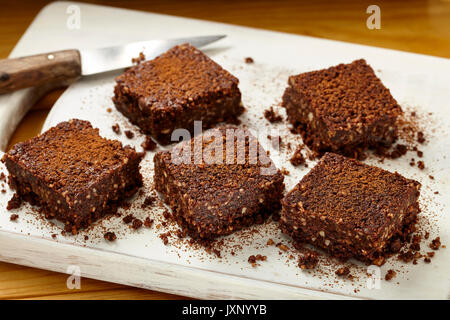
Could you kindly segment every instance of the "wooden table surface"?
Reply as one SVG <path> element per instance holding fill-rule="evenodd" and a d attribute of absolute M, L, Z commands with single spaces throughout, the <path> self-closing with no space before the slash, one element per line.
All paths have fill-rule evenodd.
<path fill-rule="evenodd" d="M 295 1 L 255 1 L 247 0 L 233 1 L 201 0 L 191 1 L 144 0 L 140 1 L 106 0 L 89 2 L 126 8 L 215 21 L 332 39 L 450 58 L 450 0 L 436 1 Z M 88 279 L 82 279 L 80 290 L 69 290 L 66 286 L 67 275 L 4 263 L 0 263 L 0 299 L 178 299 L 182 297 Z M 39 0 L 19 1 L 11 1 L 1 0 L 0 58 L 6 58 L 37 13 L 48 1 Z M 64 90 L 58 90 L 50 93 L 38 102 L 24 119 L 11 139 L 10 145 L 29 138 L 39 133 L 49 109 Z M 369 30 L 366 26 L 367 13 L 366 8 L 375 3 L 381 8 L 381 29 Z"/>

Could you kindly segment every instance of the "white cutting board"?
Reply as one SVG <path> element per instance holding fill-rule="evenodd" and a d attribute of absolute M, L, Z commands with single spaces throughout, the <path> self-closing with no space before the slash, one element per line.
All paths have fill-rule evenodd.
<path fill-rule="evenodd" d="M 409 53 L 202 21 L 71 2 L 60 2 L 44 7 L 13 51 L 12 56 L 76 47 L 81 48 L 104 46 L 155 38 L 168 38 L 212 34 L 228 34 L 227 38 L 208 47 L 205 52 L 239 78 L 244 103 L 249 111 L 241 119 L 256 133 L 279 167 L 286 167 L 292 173 L 285 178 L 288 191 L 309 169 L 301 167 L 295 168 L 288 163 L 290 152 L 272 150 L 267 140 L 266 134 L 288 136 L 285 124 L 274 126 L 260 118 L 264 109 L 279 103 L 289 74 L 303 72 L 363 58 L 368 61 L 403 107 L 412 106 L 421 114 L 434 113 L 427 116 L 433 142 L 423 147 L 427 169 L 423 172 L 408 165 L 411 155 L 378 165 L 418 180 L 423 184 L 421 199 L 423 221 L 428 221 L 432 230 L 431 239 L 438 234 L 445 245 L 450 243 L 449 195 L 450 161 L 448 154 L 450 140 L 448 124 L 450 120 L 449 60 Z M 449 298 L 450 278 L 450 249 L 440 249 L 430 264 L 406 265 L 391 258 L 379 271 L 381 278 L 391 268 L 400 272 L 391 283 L 383 280 L 374 288 L 368 284 L 378 284 L 367 279 L 365 266 L 356 262 L 351 272 L 357 277 L 354 281 L 336 279 L 334 272 L 339 264 L 327 265 L 322 261 L 316 272 L 303 272 L 297 266 L 296 258 L 286 263 L 292 251 L 280 254 L 276 247 L 264 245 L 269 238 L 292 246 L 288 237 L 280 234 L 273 222 L 225 238 L 226 247 L 220 259 L 203 251 L 174 243 L 165 246 L 159 237 L 162 229 L 154 228 L 131 231 L 117 218 L 106 219 L 89 232 L 89 241 L 84 241 L 84 235 L 51 238 L 51 233 L 59 233 L 60 227 L 41 219 L 26 206 L 8 213 L 5 206 L 12 193 L 9 189 L 6 194 L 0 194 L 0 260 L 67 273 L 68 266 L 79 266 L 82 276 L 199 298 L 382 298 L 386 299 L 409 298 Z M 53 107 L 44 126 L 44 130 L 60 122 L 74 117 L 89 120 L 107 137 L 119 139 L 138 148 L 143 138 L 131 124 L 114 110 L 111 100 L 115 72 L 81 80 L 70 86 Z M 6 144 L 10 134 L 32 99 L 38 95 L 32 88 L 0 98 L 0 121 L 1 143 Z M 66 26 L 69 5 L 79 6 L 81 21 L 80 29 L 68 30 Z M 146 211 L 140 209 L 141 196 L 134 200 L 131 212 L 143 218 L 149 215 L 162 222 L 161 209 Z M 153 153 L 147 153 L 142 165 L 146 189 L 150 189 L 152 183 Z M 114 134 L 110 126 L 117 122 L 123 129 L 132 129 L 137 135 L 131 140 Z M 266 254 L 267 259 L 254 269 L 247 261 L 250 254 Z M 103 228 L 117 232 L 118 239 L 111 243 L 102 239 Z M 302 140 L 293 134 L 289 139 L 294 147 Z M 244 247 L 230 254 L 232 244 L 242 243 Z M 9 222 L 10 213 L 19 213 L 18 222 Z M 254 58 L 255 64 L 245 64 L 244 59 L 249 56 Z M 433 174 L 436 180 L 430 180 L 427 174 Z M 369 163 L 377 164 L 376 160 L 368 159 Z M 438 189 L 439 195 L 432 194 Z"/>

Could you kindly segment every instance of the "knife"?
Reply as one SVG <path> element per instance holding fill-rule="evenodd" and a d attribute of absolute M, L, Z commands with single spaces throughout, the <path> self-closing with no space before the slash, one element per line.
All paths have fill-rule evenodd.
<path fill-rule="evenodd" d="M 138 57 L 141 52 L 144 54 L 146 60 L 151 59 L 164 52 L 176 45 L 188 43 L 196 47 L 201 47 L 225 37 L 225 35 L 212 35 L 187 38 L 182 38 L 162 40 L 154 40 L 130 43 L 125 45 L 93 49 L 79 50 L 75 49 L 51 52 L 47 53 L 17 58 L 0 60 L 0 94 L 3 94 L 27 87 L 38 86 L 48 83 L 56 83 L 91 75 L 114 70 L 126 68 L 132 65 L 132 59 Z"/>

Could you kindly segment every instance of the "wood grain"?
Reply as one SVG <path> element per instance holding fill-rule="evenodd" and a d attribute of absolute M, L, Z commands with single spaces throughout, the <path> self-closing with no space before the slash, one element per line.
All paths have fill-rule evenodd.
<path fill-rule="evenodd" d="M 24 88 L 41 86 L 49 83 L 56 84 L 69 81 L 73 81 L 81 76 L 81 60 L 79 51 L 74 49 L 72 50 L 66 50 L 11 59 L 4 59 L 0 60 L 0 94 L 8 93 L 14 91 Z"/>
<path fill-rule="evenodd" d="M 209 20 L 344 41 L 450 58 L 450 0 L 437 1 L 375 1 L 381 10 L 381 30 L 369 30 L 366 26 L 366 8 L 374 1 L 298 1 L 294 0 L 274 1 L 263 0 L 259 1 L 244 0 L 238 1 L 201 0 L 187 1 L 141 0 L 137 1 L 113 0 L 87 2 L 126 8 Z M 0 263 L 0 299 L 173 299 L 181 297 L 87 279 L 82 279 L 82 290 L 70 290 L 65 287 L 66 275 L 3 263 Z M 48 1 L 41 0 L 5 1 L 0 12 L 0 18 L 3 23 L 0 33 L 0 58 L 5 58 L 13 48 L 34 17 Z M 48 110 L 63 91 L 58 90 L 51 93 L 39 101 L 21 123 L 11 140 L 10 145 L 34 136 L 40 131 Z"/>

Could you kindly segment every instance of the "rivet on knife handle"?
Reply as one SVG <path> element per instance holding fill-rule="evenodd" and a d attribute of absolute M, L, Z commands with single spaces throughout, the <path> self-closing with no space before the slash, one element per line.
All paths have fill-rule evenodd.
<path fill-rule="evenodd" d="M 61 51 L 53 52 L 18 58 L 0 60 L 0 94 L 11 92 L 23 88 L 38 86 L 49 83 L 61 83 L 67 80 L 77 78 L 81 76 L 81 60 L 78 50 L 65 50 Z"/>

